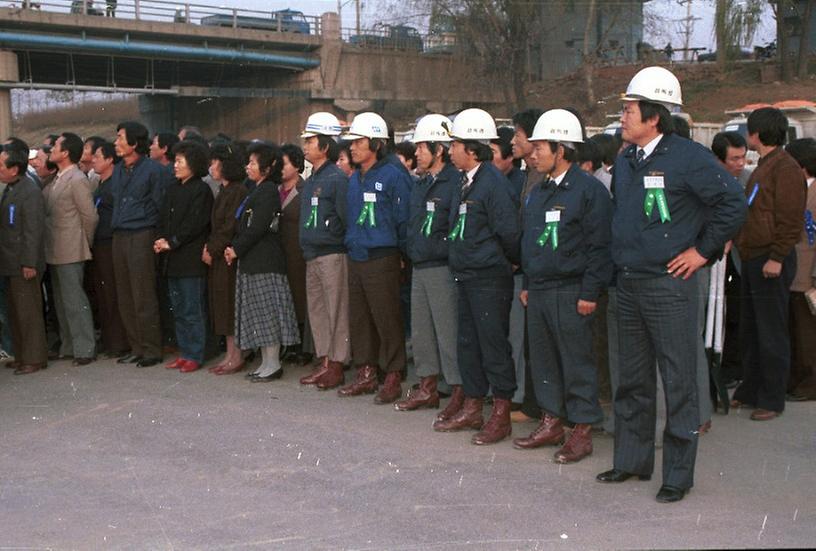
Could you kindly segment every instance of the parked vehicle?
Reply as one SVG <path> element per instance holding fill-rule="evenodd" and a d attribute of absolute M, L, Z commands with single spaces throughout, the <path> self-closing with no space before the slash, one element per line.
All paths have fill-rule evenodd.
<path fill-rule="evenodd" d="M 776 59 L 777 55 L 777 45 L 776 40 L 772 40 L 763 46 L 754 46 L 754 58 L 757 60 Z"/>
<path fill-rule="evenodd" d="M 404 50 L 417 51 L 421 52 L 423 49 L 423 41 L 417 30 L 413 27 L 405 25 L 382 25 L 382 32 L 373 32 L 351 36 L 348 43 L 362 47 Z"/>
<path fill-rule="evenodd" d="M 201 18 L 201 25 L 207 26 L 236 27 L 262 30 L 287 32 L 303 34 L 310 34 L 310 26 L 303 13 L 299 11 L 290 9 L 284 9 L 272 13 L 269 19 L 261 17 L 239 15 L 234 17 L 227 14 L 220 14 L 208 16 Z"/>
<path fill-rule="evenodd" d="M 728 51 L 728 60 L 747 60 L 751 59 L 755 56 L 751 51 L 743 49 L 738 46 L 732 46 Z M 700 62 L 713 62 L 717 60 L 718 51 L 714 50 L 709 52 L 698 55 L 697 60 Z"/>
<path fill-rule="evenodd" d="M 86 0 L 84 3 L 83 0 L 73 0 L 71 4 L 70 11 L 71 14 L 81 14 L 86 13 L 87 15 L 98 16 L 104 16 L 104 10 L 94 7 L 92 0 Z M 83 11 L 84 6 L 87 6 L 87 12 Z"/>

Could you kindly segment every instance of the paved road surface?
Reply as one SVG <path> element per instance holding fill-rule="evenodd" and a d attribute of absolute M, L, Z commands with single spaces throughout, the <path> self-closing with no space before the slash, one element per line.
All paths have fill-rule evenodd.
<path fill-rule="evenodd" d="M 596 483 L 594 474 L 611 466 L 612 438 L 596 436 L 594 455 L 575 466 L 559 466 L 549 461 L 553 450 L 518 451 L 507 441 L 487 448 L 470 445 L 470 433 L 441 434 L 431 431 L 432 411 L 405 413 L 373 404 L 371 396 L 349 399 L 297 385 L 306 368 L 288 368 L 282 381 L 251 385 L 239 375 L 217 377 L 202 371 L 186 375 L 158 367 L 143 369 L 102 361 L 80 369 L 59 361 L 43 372 L 20 377 L 0 368 L 0 549 L 343 549 L 412 550 L 812 547 L 816 540 L 816 403 L 792 404 L 781 419 L 766 423 L 751 422 L 746 410 L 715 417 L 713 430 L 701 439 L 694 490 L 680 504 L 662 505 L 653 500 L 661 479 L 612 486 Z M 526 434 L 534 425 L 515 426 L 516 434 Z"/>

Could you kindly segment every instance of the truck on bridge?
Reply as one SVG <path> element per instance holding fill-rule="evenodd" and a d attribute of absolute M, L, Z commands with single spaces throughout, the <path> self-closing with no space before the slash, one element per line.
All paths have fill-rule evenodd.
<path fill-rule="evenodd" d="M 237 15 L 218 14 L 202 17 L 200 21 L 201 25 L 210 26 L 234 27 L 305 34 L 310 34 L 310 25 L 301 11 L 289 9 L 274 11 L 269 19 L 261 17 Z"/>

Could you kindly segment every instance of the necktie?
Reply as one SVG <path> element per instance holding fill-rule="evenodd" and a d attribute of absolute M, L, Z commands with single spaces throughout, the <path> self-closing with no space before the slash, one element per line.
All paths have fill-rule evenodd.
<path fill-rule="evenodd" d="M 461 185 L 462 193 L 463 194 L 467 191 L 471 184 L 471 183 L 467 175 L 467 173 L 463 172 L 460 184 Z"/>
<path fill-rule="evenodd" d="M 642 149 L 638 149 L 636 156 L 636 164 L 638 165 L 642 164 L 645 158 L 646 154 L 645 155 L 645 150 L 641 148 Z"/>

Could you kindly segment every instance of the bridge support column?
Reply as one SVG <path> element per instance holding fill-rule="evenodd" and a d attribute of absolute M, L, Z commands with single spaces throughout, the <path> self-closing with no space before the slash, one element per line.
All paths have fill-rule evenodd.
<path fill-rule="evenodd" d="M 139 95 L 139 110 L 141 117 L 141 121 L 147 126 L 151 133 L 167 131 L 172 132 L 177 132 L 176 109 L 176 104 L 178 100 L 176 97 L 155 95 Z"/>
<path fill-rule="evenodd" d="M 12 134 L 12 119 L 11 96 L 11 91 L 7 89 L 0 89 L 0 140 L 4 140 Z M 19 78 L 17 58 L 16 54 L 10 51 L 0 51 L 0 81 L 5 82 L 17 82 Z"/>

